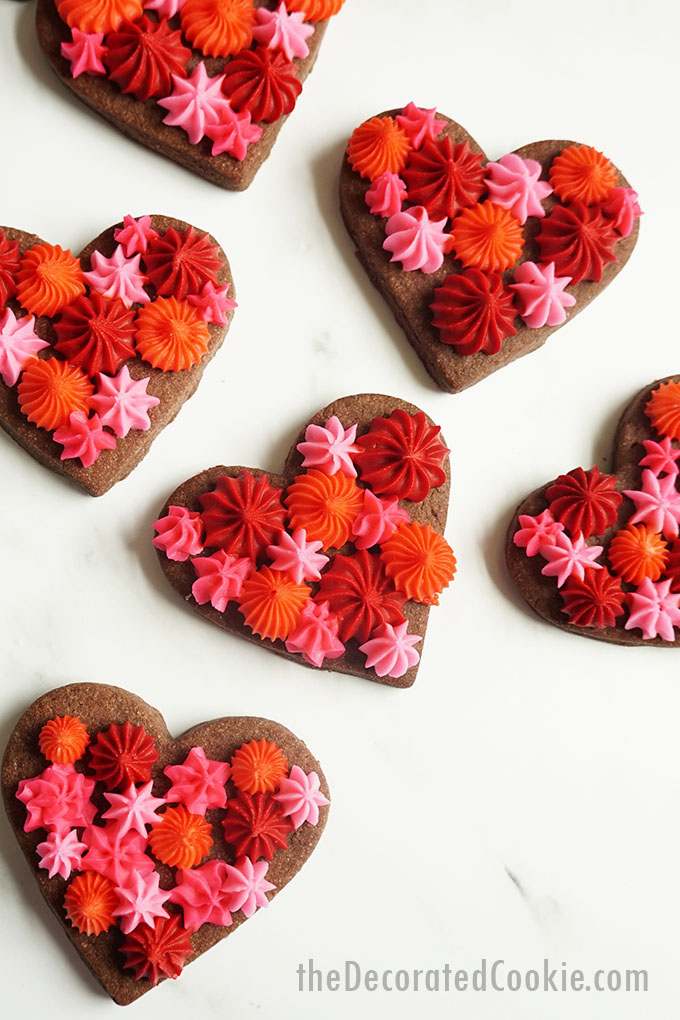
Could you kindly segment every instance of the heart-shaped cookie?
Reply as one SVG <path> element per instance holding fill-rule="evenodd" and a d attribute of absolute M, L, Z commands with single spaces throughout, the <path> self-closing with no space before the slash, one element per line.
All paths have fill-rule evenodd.
<path fill-rule="evenodd" d="M 186 481 L 171 494 L 154 526 L 158 533 L 154 541 L 164 573 L 174 588 L 205 619 L 285 657 L 310 666 L 351 674 L 399 687 L 411 686 L 419 668 L 419 646 L 425 637 L 430 606 L 438 604 L 439 594 L 453 578 L 456 560 L 443 535 L 447 516 L 450 478 L 447 449 L 434 423 L 415 406 L 388 396 L 365 394 L 338 399 L 315 415 L 293 443 L 281 475 L 237 466 L 211 468 Z"/>
<path fill-rule="evenodd" d="M 124 222 L 103 232 L 75 258 L 71 253 L 16 228 L 0 228 L 0 426 L 40 463 L 67 477 L 91 495 L 99 495 L 128 475 L 149 450 L 153 441 L 195 391 L 206 366 L 221 345 L 234 312 L 233 283 L 227 258 L 214 238 L 181 221 L 162 216 L 126 217 Z"/>
<path fill-rule="evenodd" d="M 351 136 L 340 177 L 340 204 L 343 217 L 368 276 L 383 296 L 433 379 L 442 389 L 456 393 L 544 344 L 548 337 L 598 295 L 627 262 L 638 238 L 638 198 L 616 167 L 597 150 L 568 141 L 543 141 L 529 144 L 495 162 L 489 162 L 477 142 L 458 123 L 411 103 L 402 110 L 393 110 L 366 121 Z"/>
<path fill-rule="evenodd" d="M 57 75 L 75 95 L 133 139 L 226 189 L 245 190 L 272 149 L 283 122 L 294 108 L 303 84 L 314 64 L 329 18 L 340 10 L 345 0 L 232 0 L 226 4 L 219 0 L 38 0 L 37 28 L 40 45 Z"/>
<path fill-rule="evenodd" d="M 522 502 L 509 528 L 506 546 L 508 568 L 523 597 L 538 614 L 565 631 L 618 644 L 680 646 L 680 375 L 652 383 L 634 398 L 619 422 L 614 449 L 614 475 L 601 475 L 596 466 L 588 471 L 577 468 L 538 489 Z"/>
<path fill-rule="evenodd" d="M 55 689 L 34 702 L 18 722 L 9 740 L 2 768 L 2 791 L 10 822 L 44 896 L 86 964 L 114 1000 L 122 1005 L 132 1002 L 165 977 L 178 977 L 183 967 L 230 934 L 260 907 L 265 907 L 302 867 L 320 838 L 327 816 L 328 788 L 320 766 L 303 743 L 278 723 L 259 718 L 237 717 L 206 721 L 173 740 L 160 713 L 133 694 L 115 687 L 95 684 L 75 684 Z"/>

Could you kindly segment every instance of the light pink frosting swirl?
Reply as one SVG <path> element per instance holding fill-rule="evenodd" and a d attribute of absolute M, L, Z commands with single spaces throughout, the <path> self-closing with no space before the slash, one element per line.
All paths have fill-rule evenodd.
<path fill-rule="evenodd" d="M 404 675 L 410 667 L 419 663 L 419 654 L 413 646 L 422 640 L 420 636 L 407 634 L 408 620 L 396 625 L 384 624 L 374 631 L 368 641 L 361 645 L 359 650 L 366 655 L 366 668 L 373 668 L 379 677 L 389 676 L 396 679 Z"/>
<path fill-rule="evenodd" d="M 523 225 L 529 216 L 544 217 L 546 212 L 540 202 L 553 192 L 549 182 L 539 180 L 543 168 L 537 160 L 523 159 L 513 152 L 502 157 L 499 162 L 491 162 L 487 164 L 488 177 L 486 182 L 489 193 L 489 198 L 494 204 L 510 210 Z"/>
<path fill-rule="evenodd" d="M 103 75 L 107 73 L 101 58 L 106 54 L 106 47 L 103 43 L 104 33 L 87 33 L 77 28 L 72 28 L 72 42 L 61 42 L 61 55 L 71 63 L 71 74 L 74 79 L 85 73 L 91 75 Z"/>
<path fill-rule="evenodd" d="M 224 890 L 227 877 L 227 864 L 220 860 L 211 860 L 193 869 L 179 870 L 177 874 L 177 884 L 167 895 L 167 901 L 180 906 L 183 912 L 185 928 L 191 931 L 197 930 L 206 923 L 229 927 L 232 923 L 232 917 L 228 905 L 230 895 Z"/>
<path fill-rule="evenodd" d="M 83 854 L 87 850 L 87 846 L 78 840 L 77 830 L 73 829 L 65 833 L 50 832 L 46 841 L 39 844 L 36 849 L 40 860 L 39 867 L 48 871 L 48 877 L 52 878 L 58 875 L 64 879 L 68 879 L 72 870 L 81 868 Z"/>
<path fill-rule="evenodd" d="M 183 803 L 191 814 L 204 815 L 207 810 L 226 807 L 227 798 L 225 786 L 231 770 L 230 764 L 224 762 L 208 759 L 202 747 L 193 747 L 182 765 L 166 766 L 164 773 L 173 783 L 165 798 L 168 803 Z"/>
<path fill-rule="evenodd" d="M 392 253 L 391 262 L 401 262 L 404 270 L 409 271 L 419 270 L 426 274 L 433 273 L 441 267 L 445 252 L 451 249 L 451 236 L 443 230 L 447 222 L 446 218 L 436 221 L 430 220 L 427 210 L 421 206 L 415 206 L 396 214 L 387 221 L 386 228 L 387 237 L 383 245 L 384 249 Z"/>
<path fill-rule="evenodd" d="M 256 14 L 258 25 L 253 28 L 252 34 L 254 39 L 268 48 L 274 50 L 281 50 L 289 61 L 296 57 L 302 59 L 309 55 L 309 48 L 306 41 L 314 32 L 313 26 L 305 22 L 303 12 L 288 13 L 285 2 L 281 2 L 276 11 L 270 11 L 263 7 L 257 7 Z"/>
<path fill-rule="evenodd" d="M 398 507 L 398 499 L 383 499 L 376 496 L 368 489 L 364 489 L 364 499 L 362 508 L 352 525 L 352 531 L 354 543 L 358 549 L 366 549 L 380 544 L 394 532 L 400 523 L 409 523 L 411 519 L 407 512 Z"/>
<path fill-rule="evenodd" d="M 555 263 L 539 264 L 529 261 L 520 264 L 514 275 L 514 283 L 509 286 L 516 296 L 519 313 L 526 325 L 531 328 L 561 325 L 566 319 L 566 309 L 576 304 L 576 297 L 564 291 L 571 281 L 571 276 L 555 277 Z"/>
<path fill-rule="evenodd" d="M 0 317 L 0 374 L 5 384 L 10 387 L 15 385 L 21 372 L 28 361 L 33 359 L 39 350 L 49 346 L 48 342 L 40 339 L 34 331 L 35 317 L 33 316 L 17 319 L 11 308 L 6 308 L 4 312 Z"/>
<path fill-rule="evenodd" d="M 336 616 L 330 612 L 329 603 L 326 601 L 319 603 L 309 600 L 303 608 L 294 631 L 286 641 L 286 650 L 293 654 L 301 654 L 306 661 L 318 668 L 322 666 L 325 659 L 334 659 L 343 654 L 345 647 L 338 637 L 339 622 Z"/>
<path fill-rule="evenodd" d="M 202 605 L 208 602 L 219 612 L 224 613 L 229 602 L 239 597 L 244 581 L 254 569 L 254 561 L 247 557 L 238 558 L 220 550 L 211 556 L 193 558 L 192 563 L 198 577 L 192 587 L 192 594 L 198 604 Z"/>
<path fill-rule="evenodd" d="M 93 269 L 83 274 L 91 289 L 105 297 L 118 298 L 129 308 L 135 303 L 147 303 L 150 299 L 143 286 L 147 281 L 140 269 L 140 254 L 136 254 L 131 259 L 126 259 L 122 246 L 117 245 L 111 257 L 107 258 L 98 251 L 94 251 L 91 258 Z"/>
<path fill-rule="evenodd" d="M 246 917 L 251 917 L 258 907 L 265 907 L 269 905 L 265 892 L 273 890 L 276 886 L 265 879 L 270 864 L 264 859 L 254 863 L 247 857 L 242 857 L 235 866 L 226 865 L 227 877 L 223 887 L 230 910 L 234 912 L 241 909 Z"/>
<path fill-rule="evenodd" d="M 401 211 L 403 203 L 407 196 L 407 185 L 397 173 L 387 171 L 375 179 L 366 193 L 365 199 L 371 214 L 383 217 L 389 218 Z"/>
<path fill-rule="evenodd" d="M 298 765 L 294 765 L 291 769 L 289 777 L 281 779 L 280 790 L 274 796 L 281 806 L 285 817 L 290 817 L 296 830 L 306 822 L 313 825 L 318 824 L 319 814 L 319 807 L 324 806 L 330 803 L 320 790 L 320 782 L 318 774 L 314 771 L 307 775 Z"/>
<path fill-rule="evenodd" d="M 153 540 L 153 545 L 165 553 L 169 559 L 177 561 L 184 561 L 193 556 L 198 556 L 203 550 L 203 526 L 200 513 L 189 511 L 187 507 L 169 506 L 167 515 L 153 523 L 153 528 L 159 533 Z M 212 557 L 205 560 L 216 558 Z"/>
<path fill-rule="evenodd" d="M 670 593 L 671 579 L 666 579 L 655 583 L 646 577 L 641 585 L 627 596 L 630 615 L 625 624 L 626 631 L 636 628 L 642 629 L 643 640 L 658 637 L 671 642 L 675 640 L 675 627 L 680 628 L 680 593 Z"/>
<path fill-rule="evenodd" d="M 147 393 L 149 377 L 145 377 L 139 380 L 132 380 L 128 367 L 124 365 L 114 378 L 100 373 L 97 391 L 90 399 L 91 407 L 99 414 L 101 425 L 110 427 L 118 437 L 125 438 L 132 429 L 145 431 L 149 429 L 151 424 L 148 409 L 159 405 L 160 399 Z"/>

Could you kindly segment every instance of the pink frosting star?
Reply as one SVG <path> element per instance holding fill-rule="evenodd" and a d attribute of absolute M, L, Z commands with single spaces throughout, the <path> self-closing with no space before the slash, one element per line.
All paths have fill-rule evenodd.
<path fill-rule="evenodd" d="M 244 160 L 249 145 L 258 142 L 262 136 L 263 129 L 252 121 L 251 112 L 244 110 L 238 112 L 229 106 L 221 109 L 219 120 L 208 125 L 205 133 L 213 142 L 212 151 L 213 156 L 225 153 L 239 161 Z"/>
<path fill-rule="evenodd" d="M 511 211 L 523 225 L 529 216 L 541 218 L 545 216 L 545 210 L 540 202 L 554 191 L 548 182 L 539 180 L 543 168 L 537 160 L 523 159 L 514 152 L 502 157 L 499 162 L 487 162 L 487 186 L 489 193 L 489 198 L 493 203 Z"/>
<path fill-rule="evenodd" d="M 643 214 L 637 200 L 639 195 L 631 188 L 617 187 L 611 191 L 608 197 L 602 204 L 602 212 L 607 216 L 613 219 L 613 226 L 623 238 L 629 236 L 632 231 L 636 218 Z"/>
<path fill-rule="evenodd" d="M 436 108 L 429 109 L 417 107 L 412 101 L 403 108 L 403 113 L 396 115 L 396 122 L 402 127 L 409 137 L 415 150 L 420 149 L 426 140 L 430 139 L 434 140 L 446 126 L 446 121 L 436 117 Z"/>
<path fill-rule="evenodd" d="M 285 2 L 281 2 L 276 11 L 270 11 L 263 7 L 257 7 L 256 14 L 258 25 L 254 27 L 252 33 L 255 40 L 271 49 L 281 50 L 290 62 L 295 57 L 303 59 L 309 55 L 309 48 L 306 41 L 314 32 L 313 26 L 305 23 L 303 12 L 288 13 Z"/>
<path fill-rule="evenodd" d="M 662 533 L 667 538 L 674 538 L 678 536 L 680 520 L 680 494 L 676 487 L 676 474 L 670 474 L 658 479 L 649 468 L 642 471 L 642 491 L 624 490 L 624 494 L 635 503 L 636 511 L 629 523 L 634 524 L 642 522 L 648 525 L 653 531 Z"/>
<path fill-rule="evenodd" d="M 129 831 L 134 831 L 146 838 L 147 834 L 146 825 L 152 825 L 160 821 L 157 810 L 167 802 L 162 798 L 154 797 L 152 793 L 153 781 L 151 780 L 138 788 L 131 784 L 126 792 L 122 794 L 105 792 L 104 797 L 109 801 L 110 807 L 102 816 L 103 820 L 110 819 L 117 824 L 119 835 L 123 836 Z"/>
<path fill-rule="evenodd" d="M 592 545 L 587 547 L 582 535 L 578 533 L 572 541 L 566 533 L 562 532 L 554 537 L 554 542 L 541 545 L 539 550 L 540 554 L 547 562 L 540 573 L 546 576 L 553 576 L 557 578 L 557 587 L 562 587 L 566 580 L 573 576 L 582 581 L 585 575 L 585 568 L 601 569 L 601 564 L 596 562 L 597 558 L 603 550 L 602 546 Z"/>
<path fill-rule="evenodd" d="M 170 803 L 178 802 L 184 804 L 190 813 L 203 816 L 208 809 L 226 807 L 227 798 L 225 786 L 232 767 L 227 763 L 208 759 L 202 747 L 194 747 L 190 751 L 183 764 L 165 767 L 164 773 L 173 783 L 166 795 L 166 801 Z"/>
<path fill-rule="evenodd" d="M 323 542 L 317 540 L 307 542 L 306 537 L 306 529 L 300 528 L 295 530 L 292 535 L 282 530 L 277 537 L 277 544 L 268 546 L 266 552 L 271 561 L 271 566 L 273 570 L 288 572 L 297 585 L 304 580 L 315 581 L 320 580 L 322 568 L 329 562 L 329 557 L 319 552 L 323 547 Z"/>
<path fill-rule="evenodd" d="M 531 328 L 560 325 L 566 320 L 566 308 L 576 305 L 576 298 L 571 294 L 565 293 L 565 289 L 571 281 L 571 276 L 555 277 L 555 263 L 539 264 L 527 261 L 519 266 L 514 275 L 515 282 L 509 286 L 517 296 L 519 313 L 527 326 Z"/>
<path fill-rule="evenodd" d="M 265 859 L 254 863 L 248 857 L 244 857 L 234 866 L 226 865 L 227 875 L 223 888 L 230 911 L 234 912 L 241 909 L 247 918 L 251 916 L 258 907 L 265 907 L 269 905 L 265 893 L 272 890 L 276 887 L 264 878 L 270 865 Z"/>
<path fill-rule="evenodd" d="M 120 439 L 126 437 L 131 429 L 147 431 L 151 424 L 147 410 L 158 405 L 161 400 L 147 392 L 149 380 L 148 376 L 138 380 L 132 380 L 128 367 L 124 364 L 115 377 L 99 374 L 97 393 L 90 398 L 90 406 L 98 413 L 102 426 L 109 426 Z"/>
<path fill-rule="evenodd" d="M 116 823 L 103 826 L 92 825 L 84 830 L 83 839 L 88 849 L 82 863 L 82 870 L 96 872 L 109 878 L 117 885 L 124 884 L 127 877 L 133 870 L 147 876 L 154 870 L 154 862 L 145 851 L 147 844 L 146 833 L 143 837 L 138 832 L 130 831 L 122 835 L 119 827 Z"/>
<path fill-rule="evenodd" d="M 220 123 L 225 112 L 231 112 L 229 101 L 222 91 L 224 73 L 213 78 L 208 76 L 205 63 L 201 60 L 187 79 L 172 74 L 173 90 L 172 95 L 158 100 L 158 104 L 169 111 L 162 122 L 168 125 L 180 127 L 185 131 L 191 144 L 197 144 L 208 133 L 207 129 Z"/>
<path fill-rule="evenodd" d="M 189 511 L 186 507 L 174 506 L 169 506 L 167 515 L 154 522 L 152 526 L 159 533 L 153 540 L 153 545 L 165 553 L 169 559 L 181 562 L 199 554 L 203 551 L 203 525 L 200 513 Z"/>
<path fill-rule="evenodd" d="M 409 523 L 411 519 L 407 512 L 398 507 L 398 498 L 388 499 L 383 499 L 376 496 L 368 489 L 364 489 L 363 506 L 352 525 L 352 531 L 354 543 L 357 549 L 367 549 L 382 542 L 392 534 L 400 523 Z"/>
<path fill-rule="evenodd" d="M 36 849 L 40 859 L 39 868 L 47 869 L 49 879 L 58 874 L 62 879 L 68 879 L 72 870 L 81 868 L 82 855 L 87 849 L 86 845 L 78 840 L 77 830 L 73 829 L 66 833 L 50 832 L 46 841 L 39 844 Z"/>
<path fill-rule="evenodd" d="M 97 460 L 102 450 L 107 449 L 115 449 L 116 445 L 115 437 L 103 429 L 101 420 L 95 412 L 89 419 L 84 411 L 73 411 L 69 417 L 69 425 L 61 427 L 54 432 L 53 440 L 64 447 L 60 459 L 63 460 L 79 458 L 83 467 L 88 468 Z"/>
<path fill-rule="evenodd" d="M 17 320 L 12 308 L 6 308 L 4 312 L 0 317 L 0 375 L 7 386 L 14 386 L 22 370 L 28 361 L 34 358 L 38 351 L 48 346 L 48 342 L 39 338 L 34 330 L 35 316 L 27 316 Z"/>
<path fill-rule="evenodd" d="M 16 796 L 26 807 L 28 816 L 23 830 L 29 832 L 40 828 L 63 835 L 71 829 L 90 825 L 97 810 L 90 800 L 96 781 L 77 772 L 72 764 L 64 765 L 53 764 L 47 767 L 39 776 L 19 782 Z"/>
<path fill-rule="evenodd" d="M 671 642 L 675 640 L 674 626 L 680 628 L 680 593 L 670 593 L 671 579 L 662 580 L 656 583 L 652 582 L 649 578 L 645 578 L 641 585 L 635 591 L 626 595 L 630 614 L 625 626 L 626 631 L 639 627 L 643 633 L 643 640 L 658 637 Z"/>
<path fill-rule="evenodd" d="M 558 535 L 564 531 L 564 524 L 555 520 L 550 510 L 546 509 L 537 518 L 529 515 L 519 515 L 520 528 L 516 532 L 513 538 L 513 543 L 520 548 L 525 548 L 527 556 L 532 557 L 538 554 L 542 547 L 554 545 Z"/>
<path fill-rule="evenodd" d="M 159 236 L 158 232 L 151 227 L 151 216 L 147 215 L 136 219 L 127 214 L 124 218 L 123 227 L 114 229 L 114 238 L 123 248 L 125 256 L 129 258 L 138 253 L 144 254 L 148 250 L 149 241 Z"/>
<path fill-rule="evenodd" d="M 166 18 L 173 18 L 183 7 L 187 0 L 145 0 L 143 7 L 146 10 L 153 10 L 157 12 L 159 19 Z"/>
<path fill-rule="evenodd" d="M 338 637 L 339 619 L 331 612 L 327 601 L 319 603 L 309 600 L 305 605 L 298 619 L 295 629 L 286 641 L 286 650 L 293 654 L 301 654 L 306 661 L 317 667 L 321 667 L 325 659 L 334 659 L 343 654 L 345 647 Z"/>
<path fill-rule="evenodd" d="M 231 913 L 228 907 L 229 895 L 224 891 L 227 877 L 227 864 L 220 860 L 211 860 L 206 863 L 190 870 L 178 870 L 177 875 L 177 885 L 168 892 L 168 901 L 182 907 L 185 928 L 191 931 L 197 930 L 205 923 L 229 927 L 232 923 Z"/>
<path fill-rule="evenodd" d="M 150 299 L 143 286 L 147 279 L 140 271 L 140 255 L 138 254 L 127 260 L 121 245 L 117 245 L 111 257 L 107 258 L 98 251 L 94 251 L 91 259 L 94 269 L 83 274 L 92 289 L 106 297 L 119 299 L 129 308 L 134 303 L 147 303 Z"/>
<path fill-rule="evenodd" d="M 396 214 L 387 221 L 385 228 L 387 236 L 382 248 L 392 253 L 391 262 L 401 262 L 404 270 L 409 271 L 419 270 L 427 274 L 435 272 L 443 265 L 444 253 L 450 250 L 452 241 L 450 235 L 445 232 L 446 218 L 439 220 L 430 220 L 427 210 L 421 206 L 414 206 Z"/>
<path fill-rule="evenodd" d="M 104 33 L 86 33 L 77 28 L 72 28 L 72 42 L 61 42 L 61 55 L 71 63 L 71 74 L 74 79 L 84 73 L 92 75 L 99 75 L 106 74 L 106 69 L 101 58 L 106 54 L 107 48 L 103 43 Z"/>
<path fill-rule="evenodd" d="M 310 424 L 305 431 L 305 440 L 297 445 L 297 450 L 304 456 L 302 467 L 319 469 L 330 476 L 340 471 L 350 477 L 357 477 L 357 472 L 352 461 L 352 455 L 358 453 L 359 449 L 355 443 L 357 426 L 355 424 L 346 429 L 334 414 L 323 426 Z"/>
<path fill-rule="evenodd" d="M 192 294 L 187 295 L 187 301 L 196 308 L 205 322 L 221 325 L 226 325 L 228 321 L 227 312 L 237 307 L 237 302 L 228 297 L 229 284 L 216 288 L 212 282 L 208 281 L 203 287 L 198 295 Z"/>
<path fill-rule="evenodd" d="M 379 677 L 388 676 L 398 678 L 404 675 L 408 669 L 418 663 L 420 656 L 413 646 L 422 640 L 420 636 L 407 634 L 408 620 L 394 626 L 385 624 L 375 629 L 367 641 L 358 648 L 366 657 L 365 668 L 374 668 Z"/>
<path fill-rule="evenodd" d="M 405 183 L 399 175 L 390 171 L 386 171 L 375 179 L 366 193 L 365 200 L 371 214 L 387 218 L 394 216 L 401 211 L 403 203 L 407 196 L 407 188 Z"/>
<path fill-rule="evenodd" d="M 113 916 L 119 917 L 121 930 L 127 934 L 143 923 L 153 927 L 155 917 L 169 917 L 163 905 L 168 899 L 168 891 L 159 888 L 160 875 L 155 871 L 145 875 L 132 870 L 126 876 L 123 882 L 115 888 L 119 898 L 119 904 L 112 912 Z"/>
<path fill-rule="evenodd" d="M 191 561 L 198 576 L 192 587 L 192 594 L 198 604 L 202 605 L 208 602 L 219 612 L 223 613 L 229 602 L 238 598 L 244 582 L 254 568 L 254 563 L 249 557 L 237 558 L 221 550 L 211 556 L 195 558 Z"/>
<path fill-rule="evenodd" d="M 316 825 L 319 818 L 319 807 L 330 803 L 320 790 L 320 782 L 318 774 L 314 771 L 307 775 L 299 766 L 295 765 L 291 769 L 289 777 L 281 779 L 279 792 L 274 795 L 274 799 L 280 803 L 285 817 L 290 817 L 296 830 L 305 822 Z"/>
<path fill-rule="evenodd" d="M 645 457 L 640 461 L 640 466 L 646 466 L 657 476 L 661 474 L 678 475 L 679 468 L 676 462 L 680 456 L 680 450 L 673 447 L 671 437 L 666 437 L 659 442 L 644 439 L 643 443 L 646 453 Z"/>

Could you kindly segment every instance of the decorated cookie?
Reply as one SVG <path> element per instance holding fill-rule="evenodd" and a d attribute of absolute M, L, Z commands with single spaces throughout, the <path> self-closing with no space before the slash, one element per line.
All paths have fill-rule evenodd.
<path fill-rule="evenodd" d="M 10 737 L 2 769 L 3 796 L 10 822 L 44 896 L 86 964 L 114 1000 L 122 1005 L 132 1002 L 163 979 L 179 977 L 184 966 L 215 945 L 273 899 L 303 865 L 318 842 L 326 821 L 329 791 L 320 766 L 302 742 L 278 723 L 258 718 L 223 718 L 203 723 L 173 740 L 161 715 L 141 699 L 119 688 L 94 684 L 75 684 L 56 689 L 37 700 L 21 718 Z"/>
<path fill-rule="evenodd" d="M 279 476 L 240 466 L 214 467 L 189 479 L 172 493 L 154 525 L 154 541 L 163 570 L 173 587 L 205 619 L 287 658 L 315 668 L 347 673 L 399 687 L 411 686 L 416 677 L 430 609 L 453 578 L 457 563 L 444 535 L 450 486 L 448 452 L 438 427 L 420 409 L 392 397 L 368 394 L 342 398 L 323 409 L 302 429 Z"/>
<path fill-rule="evenodd" d="M 435 383 L 448 392 L 460 391 L 542 345 L 551 334 L 597 296 L 627 262 L 637 240 L 640 210 L 636 194 L 612 162 L 593 147 L 566 141 L 534 142 L 491 163 L 480 147 L 460 125 L 433 110 L 409 105 L 369 119 L 354 131 L 348 145 L 340 179 L 340 201 L 343 218 L 370 279 L 385 298 Z"/>
<path fill-rule="evenodd" d="M 37 27 L 40 44 L 56 74 L 84 102 L 132 138 L 224 188 L 240 190 L 247 188 L 272 148 L 282 124 L 295 107 L 304 82 L 313 67 L 329 18 L 342 8 L 343 0 L 102 0 L 38 0 Z"/>
<path fill-rule="evenodd" d="M 161 216 L 126 217 L 123 222 L 103 233 L 77 256 L 20 230 L 0 227 L 0 425 L 39 462 L 70 479 L 91 495 L 100 495 L 129 474 L 148 451 L 152 442 L 197 388 L 205 366 L 221 346 L 235 306 L 231 274 L 225 254 L 212 237 L 183 222 Z"/>
<path fill-rule="evenodd" d="M 614 474 L 602 474 L 597 467 L 573 469 L 533 492 L 520 506 L 509 528 L 506 551 L 509 571 L 529 605 L 550 622 L 570 632 L 618 644 L 678 647 L 680 636 L 680 375 L 653 383 L 636 396 L 622 417 L 616 434 Z"/>

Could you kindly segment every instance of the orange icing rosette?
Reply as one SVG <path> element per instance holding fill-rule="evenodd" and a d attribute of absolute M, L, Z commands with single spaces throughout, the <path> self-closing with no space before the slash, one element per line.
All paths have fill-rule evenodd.
<path fill-rule="evenodd" d="M 169 866 L 184 869 L 196 867 L 209 852 L 213 844 L 210 825 L 203 816 L 191 813 L 181 804 L 176 807 L 168 808 L 158 824 L 154 825 L 149 837 L 149 841 L 152 852 L 157 859 Z"/>
<path fill-rule="evenodd" d="M 642 524 L 629 526 L 615 534 L 608 549 L 608 556 L 613 572 L 621 577 L 624 581 L 639 585 L 647 578 L 653 582 L 659 579 L 665 570 L 668 557 L 668 548 L 662 537 Z"/>
<path fill-rule="evenodd" d="M 294 531 L 305 527 L 308 541 L 322 541 L 324 549 L 341 547 L 350 540 L 352 525 L 363 506 L 363 491 L 353 479 L 341 472 L 329 475 L 317 469 L 311 469 L 305 474 L 298 476 L 288 490 L 285 501 L 290 513 L 290 530 Z"/>
<path fill-rule="evenodd" d="M 196 309 L 185 300 L 178 300 L 173 297 L 158 297 L 155 301 L 143 306 L 139 311 L 136 326 L 135 342 L 139 355 L 155 368 L 165 371 L 178 371 L 188 369 L 199 362 L 208 349 L 210 334 L 207 325 Z"/>
<path fill-rule="evenodd" d="M 74 257 L 69 250 L 64 250 L 58 245 L 54 246 L 46 243 L 36 245 L 26 251 L 21 258 L 19 270 L 16 277 L 17 285 L 17 298 L 21 305 L 31 314 L 53 316 L 85 292 L 85 282 L 79 260 Z"/>
<path fill-rule="evenodd" d="M 205 55 L 211 57 L 227 57 L 249 47 L 252 41 L 252 31 L 256 21 L 255 4 L 250 0 L 186 0 L 181 12 L 182 31 L 191 44 Z"/>
<path fill-rule="evenodd" d="M 117 30 L 124 20 L 135 21 L 143 14 L 143 5 L 142 0 L 57 0 L 57 7 L 59 15 L 68 26 L 86 33 L 106 33 Z"/>
<path fill-rule="evenodd" d="M 680 440 L 680 383 L 671 380 L 662 384 L 653 391 L 650 398 L 645 407 L 645 413 L 658 433 L 663 437 Z"/>
<path fill-rule="evenodd" d="M 346 0 L 288 0 L 286 7 L 289 12 L 302 12 L 305 16 L 305 20 L 312 22 L 316 22 L 321 20 L 325 20 L 338 13 Z"/>
<path fill-rule="evenodd" d="M 231 760 L 231 778 L 238 789 L 251 795 L 274 792 L 278 787 L 282 778 L 288 774 L 288 763 L 280 748 L 272 742 L 262 739 L 258 741 L 254 740 L 242 745 L 234 754 Z"/>
<path fill-rule="evenodd" d="M 456 256 L 462 261 L 464 267 L 474 267 L 486 272 L 501 272 L 512 267 L 521 255 L 523 246 L 523 234 L 520 221 L 509 211 L 488 201 L 465 208 L 453 222 L 451 233 L 452 241 Z"/>
<path fill-rule="evenodd" d="M 401 524 L 391 536 L 383 542 L 381 556 L 387 575 L 393 580 L 395 587 L 409 598 L 428 605 L 439 605 L 438 596 L 453 578 L 456 570 L 456 559 L 446 540 L 429 526 L 414 521 L 408 524 Z"/>
<path fill-rule="evenodd" d="M 64 898 L 64 905 L 67 918 L 78 931 L 88 935 L 97 935 L 109 929 L 115 922 L 113 911 L 118 907 L 119 898 L 112 880 L 93 871 L 87 871 L 76 876 L 69 885 Z"/>
<path fill-rule="evenodd" d="M 56 764 L 72 764 L 81 758 L 90 741 L 86 727 L 79 718 L 67 715 L 49 720 L 41 729 L 39 736 L 39 745 L 41 753 L 50 761 Z"/>
<path fill-rule="evenodd" d="M 355 129 L 349 141 L 347 151 L 352 169 L 372 181 L 386 172 L 400 173 L 406 166 L 412 149 L 412 144 L 405 130 L 391 117 L 373 117 Z"/>
<path fill-rule="evenodd" d="M 602 153 L 591 147 L 583 145 L 575 145 L 565 148 L 553 161 L 549 173 L 550 182 L 556 195 L 564 202 L 579 200 L 586 205 L 591 205 L 604 200 L 618 183 L 618 176 L 615 167 Z"/>
<path fill-rule="evenodd" d="M 243 583 L 239 600 L 239 608 L 247 625 L 258 635 L 263 638 L 285 640 L 294 629 L 304 606 L 312 591 L 306 584 L 297 584 L 285 571 L 275 571 L 264 565 Z"/>
<path fill-rule="evenodd" d="M 68 425 L 71 412 L 82 411 L 87 415 L 89 411 L 89 400 L 94 392 L 94 386 L 82 370 L 56 358 L 51 358 L 46 360 L 37 359 L 29 363 L 22 374 L 17 387 L 19 405 L 23 414 L 38 427 L 53 430 Z"/>

